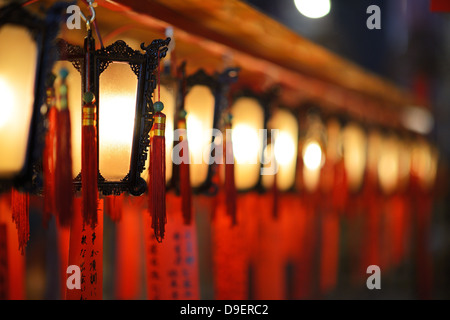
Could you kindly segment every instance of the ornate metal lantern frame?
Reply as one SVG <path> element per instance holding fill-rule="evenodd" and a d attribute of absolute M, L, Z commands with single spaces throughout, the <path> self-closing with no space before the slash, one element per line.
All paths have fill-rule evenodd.
<path fill-rule="evenodd" d="M 227 68 L 221 73 L 217 73 L 213 75 L 209 75 L 204 69 L 200 69 L 193 74 L 180 81 L 185 83 L 181 85 L 182 91 L 181 106 L 178 110 L 183 110 L 185 97 L 194 86 L 199 85 L 203 85 L 209 88 L 214 98 L 214 107 L 213 128 L 219 128 L 221 125 L 221 117 L 228 106 L 229 100 L 228 96 L 231 84 L 237 81 L 239 68 Z M 194 193 L 203 194 L 214 196 L 218 191 L 218 185 L 212 180 L 218 169 L 217 163 L 209 164 L 207 175 L 205 181 L 197 187 L 193 189 Z M 211 143 L 214 143 L 215 136 L 211 136 Z"/>
<path fill-rule="evenodd" d="M 39 170 L 44 143 L 45 129 L 45 112 L 41 112 L 41 108 L 45 101 L 46 94 L 45 89 L 45 81 L 56 59 L 54 49 L 54 41 L 59 31 L 60 25 L 63 20 L 65 11 L 70 4 L 66 2 L 56 2 L 47 10 L 44 17 L 41 17 L 32 13 L 27 10 L 19 3 L 14 2 L 0 8 L 0 28 L 9 24 L 26 28 L 29 32 L 36 44 L 37 52 L 37 61 L 35 73 L 34 88 L 34 96 L 30 126 L 24 164 L 21 170 L 13 178 L 8 178 L 0 179 L 0 190 L 7 190 L 11 187 L 24 191 L 31 192 L 38 192 L 42 184 L 42 170 Z"/>
<path fill-rule="evenodd" d="M 166 56 L 167 48 L 171 38 L 153 40 L 150 45 L 146 46 L 142 43 L 140 47 L 143 51 L 131 49 L 124 41 L 119 40 L 108 46 L 95 50 L 95 41 L 89 28 L 83 47 L 71 44 L 62 39 L 58 40 L 57 44 L 59 59 L 71 62 L 81 75 L 82 93 L 91 92 L 96 96 L 97 120 L 99 113 L 99 102 L 101 98 L 99 94 L 99 79 L 102 72 L 106 70 L 111 63 L 118 62 L 127 62 L 137 78 L 137 95 L 135 119 L 129 173 L 119 181 L 108 181 L 98 171 L 98 189 L 105 195 L 117 195 L 126 192 L 138 197 L 147 190 L 147 182 L 140 176 L 145 167 L 150 139 L 149 134 L 153 124 L 154 109 L 152 99 L 153 92 L 157 85 L 157 79 L 154 73 L 158 66 L 159 60 Z M 81 172 L 74 180 L 74 184 L 77 191 L 81 190 Z"/>

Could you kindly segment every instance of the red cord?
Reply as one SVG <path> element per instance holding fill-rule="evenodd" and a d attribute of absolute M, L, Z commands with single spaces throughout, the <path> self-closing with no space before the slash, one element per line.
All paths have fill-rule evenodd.
<path fill-rule="evenodd" d="M 28 1 L 22 4 L 22 7 L 24 7 L 32 4 L 40 0 L 31 0 L 29 1 Z"/>
<path fill-rule="evenodd" d="M 160 53 L 158 49 L 157 58 L 157 62 L 158 66 L 157 73 L 157 78 L 158 94 L 158 101 L 160 101 Z"/>

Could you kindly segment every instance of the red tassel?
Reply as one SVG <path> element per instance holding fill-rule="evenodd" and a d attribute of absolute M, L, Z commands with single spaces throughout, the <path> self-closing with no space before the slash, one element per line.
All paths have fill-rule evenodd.
<path fill-rule="evenodd" d="M 226 211 L 229 217 L 231 217 L 232 225 L 237 225 L 237 193 L 235 184 L 234 169 L 234 159 L 233 146 L 231 136 L 231 115 L 227 118 L 225 141 L 224 148 L 225 146 L 224 154 L 226 155 L 225 160 L 225 191 L 226 207 Z"/>
<path fill-rule="evenodd" d="M 11 199 L 12 197 L 10 193 L 0 194 L 0 299 L 5 300 L 25 300 L 25 281 L 26 277 L 25 270 L 25 255 L 21 254 L 18 249 L 19 245 L 18 238 L 15 231 L 16 227 L 15 223 L 11 220 L 12 212 Z"/>
<path fill-rule="evenodd" d="M 273 200 L 272 205 L 272 217 L 277 220 L 278 216 L 279 196 L 279 191 L 277 187 L 277 175 L 279 174 L 274 174 L 273 184 L 272 189 Z"/>
<path fill-rule="evenodd" d="M 150 134 L 150 157 L 148 190 L 149 194 L 149 211 L 152 217 L 152 228 L 154 229 L 156 241 L 161 242 L 164 237 L 166 218 L 165 191 L 165 126 L 166 116 L 160 112 L 163 108 L 163 104 L 159 101 L 154 104 L 154 108 L 156 112 L 154 118 L 154 124 Z"/>
<path fill-rule="evenodd" d="M 60 90 L 60 109 L 57 116 L 57 124 L 56 129 L 57 133 L 56 144 L 56 156 L 57 164 L 55 170 L 55 204 L 58 220 L 61 226 L 69 227 L 73 216 L 73 190 L 72 185 L 73 181 L 72 174 L 72 163 L 71 140 L 71 130 L 70 113 L 68 107 L 68 95 L 67 91 L 66 78 L 68 74 L 67 70 L 62 69 L 60 73 L 62 80 Z"/>
<path fill-rule="evenodd" d="M 26 246 L 29 239 L 29 193 L 22 193 L 14 189 L 13 188 L 11 193 L 12 199 L 12 218 L 16 225 L 18 232 L 19 248 L 22 254 L 24 254 L 24 250 Z"/>
<path fill-rule="evenodd" d="M 44 192 L 44 202 L 43 223 L 46 228 L 52 214 L 55 214 L 55 181 L 56 141 L 57 111 L 56 106 L 55 91 L 53 85 L 55 77 L 54 75 L 48 79 L 47 88 L 47 102 L 46 102 L 48 109 L 48 128 L 45 140 L 45 147 L 43 153 L 43 172 L 44 180 L 43 184 Z"/>
<path fill-rule="evenodd" d="M 182 161 L 179 166 L 180 191 L 182 200 L 182 213 L 185 226 L 186 225 L 190 225 L 192 218 L 192 208 L 191 193 L 190 176 L 189 163 Z M 180 136 L 180 143 L 184 143 L 181 149 L 180 155 L 182 159 L 189 159 L 189 152 L 187 138 L 185 141 L 183 136 Z M 180 114 L 180 118 L 178 121 L 178 129 L 186 130 L 186 112 L 182 111 Z M 186 152 L 186 154 L 183 153 Z"/>
<path fill-rule="evenodd" d="M 98 172 L 97 139 L 97 128 L 96 123 L 97 115 L 95 97 L 92 93 L 88 92 L 84 94 L 83 100 L 84 100 L 82 123 L 82 168 L 81 172 L 82 180 L 83 216 L 83 221 L 91 226 L 93 229 L 97 223 L 98 181 Z"/>

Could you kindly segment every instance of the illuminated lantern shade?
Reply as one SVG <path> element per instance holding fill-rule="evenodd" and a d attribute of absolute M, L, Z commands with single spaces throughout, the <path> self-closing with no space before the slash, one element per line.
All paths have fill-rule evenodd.
<path fill-rule="evenodd" d="M 263 105 L 257 96 L 249 90 L 236 96 L 231 107 L 231 113 L 233 117 L 232 132 L 233 149 L 235 160 L 235 182 L 237 190 L 243 191 L 251 189 L 258 185 L 260 181 L 261 159 L 263 149 L 264 137 L 261 131 L 265 128 L 265 113 Z"/>
<path fill-rule="evenodd" d="M 343 137 L 343 150 L 345 166 L 348 179 L 349 191 L 354 192 L 358 192 L 362 186 L 367 159 L 367 140 L 365 132 L 358 124 L 351 122 L 344 128 Z"/>
<path fill-rule="evenodd" d="M 423 190 L 428 191 L 432 190 L 436 179 L 437 169 L 438 167 L 439 153 L 436 147 L 433 146 L 429 143 L 423 138 L 418 138 L 413 144 L 411 154 L 411 170 L 415 176 L 419 179 L 419 182 Z"/>
<path fill-rule="evenodd" d="M 282 191 L 285 191 L 293 187 L 295 183 L 298 140 L 298 125 L 296 117 L 288 111 L 283 109 L 277 109 L 268 122 L 268 128 L 278 130 L 278 134 L 274 136 L 272 134 L 273 143 L 265 148 L 265 156 L 274 155 L 274 159 L 278 167 L 277 178 L 277 188 Z M 272 186 L 274 175 L 263 175 L 262 180 L 263 185 L 267 190 Z M 274 150 L 270 149 L 274 146 Z"/>
<path fill-rule="evenodd" d="M 224 137 L 219 129 L 221 116 L 228 106 L 228 97 L 229 85 L 237 80 L 238 68 L 226 68 L 221 74 L 209 75 L 202 69 L 186 78 L 182 77 L 181 94 L 179 110 L 186 118 L 186 126 L 189 154 L 189 168 L 190 182 L 192 187 L 196 193 L 203 193 L 212 194 L 216 192 L 218 187 L 213 180 L 218 165 L 222 163 L 223 148 L 222 143 Z M 172 156 L 175 166 L 184 161 L 181 157 L 181 148 L 176 144 Z M 184 75 L 184 67 L 182 64 L 180 70 Z M 175 141 L 180 141 L 180 137 L 175 136 Z M 176 159 L 173 157 L 180 157 Z"/>
<path fill-rule="evenodd" d="M 204 70 L 200 70 L 186 79 L 186 90 L 184 100 L 184 108 L 187 113 L 186 120 L 187 134 L 190 159 L 190 176 L 191 186 L 197 190 L 203 189 L 210 183 L 211 175 L 209 163 L 210 159 L 212 140 L 212 133 L 216 102 L 215 96 L 218 84 L 217 80 L 212 76 L 206 74 Z"/>
<path fill-rule="evenodd" d="M 46 110 L 40 110 L 45 100 L 45 80 L 54 62 L 53 41 L 59 29 L 59 25 L 63 20 L 62 14 L 68 4 L 57 3 L 48 10 L 44 20 L 29 13 L 19 3 L 13 3 L 0 9 L 0 67 L 0 148 L 2 152 L 0 164 L 0 180 L 2 188 L 12 185 L 16 187 L 28 190 L 37 190 L 40 186 L 42 178 L 33 167 L 39 162 L 43 146 L 44 126 L 43 116 Z"/>
<path fill-rule="evenodd" d="M 381 190 L 386 194 L 391 194 L 396 190 L 398 186 L 399 172 L 399 163 L 400 157 L 399 150 L 399 144 L 397 138 L 393 135 L 389 135 L 384 137 L 383 136 L 377 170 L 378 174 L 378 179 Z"/>
<path fill-rule="evenodd" d="M 311 192 L 315 191 L 319 184 L 321 168 L 325 163 L 325 155 L 324 142 L 325 128 L 319 116 L 314 113 L 312 113 L 307 116 L 307 129 L 305 137 L 303 138 L 302 153 L 301 153 L 303 161 L 303 185 L 307 192 Z"/>
<path fill-rule="evenodd" d="M 98 188 L 104 195 L 119 194 L 123 192 L 128 192 L 133 195 L 140 195 L 146 191 L 146 181 L 141 175 L 145 168 L 150 130 L 153 124 L 153 105 L 152 96 L 157 84 L 156 78 L 153 74 L 156 69 L 160 59 L 165 56 L 170 38 L 163 40 L 155 40 L 148 46 L 141 44 L 142 51 L 132 49 L 125 41 L 119 40 L 106 47 L 95 50 L 95 42 L 89 30 L 83 47 L 70 44 L 59 38 L 58 47 L 60 63 L 67 61 L 73 65 L 69 69 L 69 104 L 74 122 L 72 136 L 74 149 L 73 154 L 73 167 L 77 189 L 81 189 L 81 175 L 79 171 L 81 167 L 81 131 L 76 114 L 79 112 L 81 119 L 81 97 L 83 92 L 92 92 L 95 96 L 95 101 L 98 132 Z M 81 93 L 76 91 L 81 86 Z M 90 64 L 86 63 L 88 56 Z M 75 83 L 79 80 L 81 85 Z"/>

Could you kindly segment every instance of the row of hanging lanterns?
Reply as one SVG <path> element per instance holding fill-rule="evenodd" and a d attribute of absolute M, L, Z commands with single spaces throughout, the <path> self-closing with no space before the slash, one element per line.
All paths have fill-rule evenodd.
<path fill-rule="evenodd" d="M 81 195 L 83 219 L 94 231 L 98 221 L 99 200 L 125 194 L 138 197 L 147 194 L 151 223 L 158 241 L 164 240 L 166 217 L 166 190 L 174 190 L 182 199 L 184 224 L 192 222 L 192 194 L 216 195 L 219 188 L 225 187 L 227 209 L 236 224 L 236 196 L 254 191 L 310 194 L 330 191 L 335 180 L 343 177 L 348 194 L 358 194 L 369 180 L 374 182 L 387 195 L 406 188 L 411 174 L 417 176 L 424 190 L 432 190 L 438 165 L 438 152 L 424 137 L 387 128 L 366 127 L 354 119 L 343 119 L 341 114 L 323 113 L 319 104 L 306 104 L 297 109 L 279 106 L 276 90 L 257 92 L 239 85 L 239 68 L 227 68 L 220 73 L 210 74 L 201 69 L 190 75 L 185 75 L 185 65 L 176 66 L 167 61 L 161 69 L 162 59 L 169 53 L 170 38 L 155 40 L 149 45 L 141 44 L 140 49 L 134 49 L 121 39 L 97 50 L 93 34 L 95 14 L 86 20 L 87 34 L 83 46 L 76 46 L 56 37 L 68 3 L 56 3 L 46 13 L 45 19 L 36 17 L 16 3 L 0 8 L 0 41 L 9 45 L 0 47 L 0 148 L 2 152 L 0 167 L 0 190 L 22 195 L 29 193 L 45 196 L 44 216 L 57 212 L 59 224 L 70 226 L 73 220 L 74 195 Z M 22 250 L 28 237 L 21 235 L 19 230 Z M 93 13 L 92 2 L 88 2 Z"/>
<path fill-rule="evenodd" d="M 2 9 L 2 41 L 12 45 L 3 47 L 0 84 L 3 94 L 1 137 L 2 149 L 10 151 L 4 153 L 0 171 L 3 181 L 13 181 L 15 186 L 33 191 L 42 186 L 42 172 L 35 171 L 43 145 L 44 119 L 53 106 L 45 104 L 45 78 L 51 69 L 56 73 L 63 67 L 68 71 L 65 81 L 68 87 L 67 100 L 71 114 L 72 176 L 79 191 L 81 183 L 82 155 L 82 119 L 73 115 L 82 114 L 82 92 L 92 92 L 96 100 L 98 131 L 98 188 L 105 195 L 127 192 L 137 196 L 144 192 L 149 173 L 143 170 L 149 166 L 145 136 L 149 133 L 153 118 L 151 94 L 156 87 L 156 81 L 160 81 L 158 91 L 165 101 L 167 139 L 165 143 L 166 181 L 168 185 L 172 178 L 173 144 L 173 130 L 177 128 L 178 112 L 185 111 L 190 158 L 190 186 L 200 191 L 211 186 L 212 175 L 208 148 L 212 144 L 211 130 L 223 125 L 221 117 L 227 114 L 232 115 L 232 134 L 236 188 L 241 191 L 263 186 L 269 189 L 273 175 L 261 175 L 261 165 L 268 166 L 272 160 L 277 164 L 277 187 L 283 191 L 292 189 L 295 183 L 297 164 L 297 153 L 303 160 L 303 176 L 306 189 L 312 190 L 318 182 L 319 174 L 328 154 L 332 162 L 343 156 L 347 170 L 350 190 L 355 191 L 361 187 L 366 165 L 371 167 L 376 157 L 381 187 L 388 192 L 397 184 L 397 175 L 407 171 L 399 158 L 411 154 L 428 159 L 412 160 L 419 166 L 428 166 L 428 172 L 420 171 L 423 178 L 432 177 L 436 166 L 436 151 L 425 142 L 411 144 L 392 135 L 380 136 L 375 130 L 367 135 L 359 124 L 351 123 L 341 128 L 337 120 L 325 126 L 317 114 L 308 114 L 299 122 L 289 109 L 274 109 L 271 98 L 246 90 L 236 93 L 230 106 L 226 106 L 230 81 L 222 78 L 237 78 L 238 70 L 227 70 L 221 75 L 208 75 L 202 70 L 184 79 L 173 75 L 173 70 L 167 69 L 156 78 L 155 71 L 160 59 L 166 54 L 170 39 L 154 41 L 150 47 L 140 46 L 146 53 L 131 48 L 122 40 L 96 51 L 92 30 L 88 29 L 84 48 L 60 40 L 52 46 L 56 32 L 53 24 L 61 22 L 64 4 L 58 3 L 48 11 L 46 24 L 39 20 L 32 31 L 42 37 L 54 37 L 46 39 L 31 39 L 27 27 L 19 25 L 27 20 L 17 20 L 17 16 L 32 17 L 19 5 L 11 5 Z M 260 129 L 279 129 L 277 139 L 270 143 Z M 382 144 L 381 153 L 371 151 L 367 144 L 373 140 L 373 144 Z M 43 26 L 52 29 L 52 33 L 41 31 Z M 300 130 L 304 134 L 299 141 Z M 19 37 L 23 41 L 13 41 Z M 42 105 L 48 108 L 43 112 Z"/>

